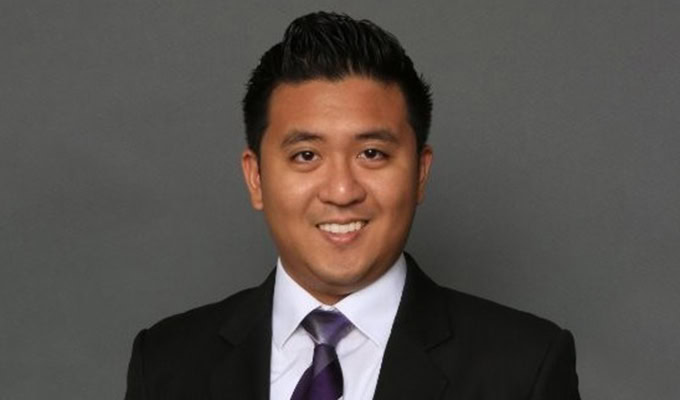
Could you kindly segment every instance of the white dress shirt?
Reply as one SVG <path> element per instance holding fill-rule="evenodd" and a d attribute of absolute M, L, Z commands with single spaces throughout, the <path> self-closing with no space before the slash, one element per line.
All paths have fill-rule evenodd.
<path fill-rule="evenodd" d="M 271 400 L 289 400 L 299 380 L 305 371 L 312 363 L 314 343 L 309 335 L 299 324 L 309 312 L 317 308 L 341 311 L 354 327 L 337 345 L 336 350 L 343 373 L 344 385 L 344 400 L 368 400 L 373 398 L 384 353 L 400 301 L 406 277 L 406 264 L 403 253 L 394 265 L 377 280 L 370 285 L 347 296 L 333 306 L 323 305 L 296 283 L 286 272 L 279 258 L 277 265 L 273 301 L 270 394 Z"/>

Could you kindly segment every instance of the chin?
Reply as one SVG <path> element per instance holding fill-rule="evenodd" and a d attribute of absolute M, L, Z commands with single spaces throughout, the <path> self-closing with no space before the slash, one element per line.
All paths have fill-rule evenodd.
<path fill-rule="evenodd" d="M 374 269 L 374 268 L 369 265 L 363 265 L 360 263 L 347 263 L 346 264 L 346 259 L 344 265 L 337 263 L 330 265 L 318 271 L 318 276 L 322 281 L 330 286 L 360 288 L 366 285 L 365 281 L 366 279 Z"/>

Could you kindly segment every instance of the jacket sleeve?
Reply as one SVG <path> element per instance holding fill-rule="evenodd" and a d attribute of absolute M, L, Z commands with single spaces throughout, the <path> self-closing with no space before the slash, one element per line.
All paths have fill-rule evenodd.
<path fill-rule="evenodd" d="M 537 376 L 530 399 L 533 400 L 580 400 L 578 385 L 578 377 L 576 371 L 576 367 L 575 346 L 572 334 L 566 330 L 562 330 L 549 348 L 545 356 Z"/>
<path fill-rule="evenodd" d="M 129 364 L 127 378 L 127 387 L 125 396 L 125 400 L 148 400 L 145 392 L 143 350 L 144 340 L 146 330 L 142 330 L 136 337 L 133 344 L 132 354 Z"/>

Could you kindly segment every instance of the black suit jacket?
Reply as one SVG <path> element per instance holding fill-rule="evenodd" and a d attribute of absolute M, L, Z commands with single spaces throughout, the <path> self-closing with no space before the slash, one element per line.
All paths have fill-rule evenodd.
<path fill-rule="evenodd" d="M 573 339 L 570 333 L 543 319 L 472 296 L 438 286 L 422 272 L 411 258 L 407 257 L 408 269 L 404 292 L 384 356 L 374 399 L 380 400 L 471 399 L 483 400 L 524 399 L 579 400 Z M 261 286 L 238 293 L 222 301 L 165 319 L 149 329 L 139 333 L 134 342 L 128 374 L 127 400 L 232 399 L 265 400 L 269 398 L 271 335 L 271 318 L 274 277 L 273 272 Z"/>

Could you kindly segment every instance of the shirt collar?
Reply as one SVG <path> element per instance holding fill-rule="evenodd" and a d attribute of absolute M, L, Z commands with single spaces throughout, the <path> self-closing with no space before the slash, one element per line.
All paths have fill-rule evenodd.
<path fill-rule="evenodd" d="M 281 349 L 309 312 L 319 307 L 326 309 L 336 309 L 344 314 L 358 330 L 370 339 L 373 343 L 382 348 L 386 346 L 403 291 L 406 275 L 406 262 L 402 253 L 395 264 L 373 283 L 366 287 L 347 296 L 331 307 L 322 304 L 306 291 L 286 273 L 279 257 L 277 263 L 273 302 L 272 329 L 273 341 L 277 348 Z"/>
<path fill-rule="evenodd" d="M 288 275 L 283 266 L 280 257 L 277 261 L 276 274 L 273 299 L 272 324 L 272 338 L 275 346 L 279 349 L 281 349 L 309 312 L 310 312 L 318 307 L 322 304 L 300 286 Z"/>

